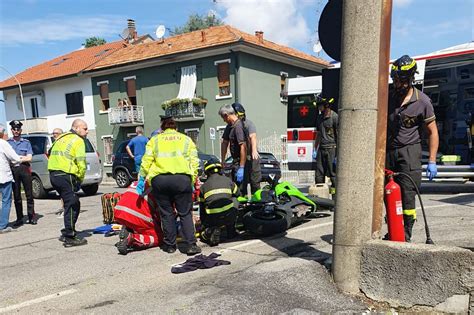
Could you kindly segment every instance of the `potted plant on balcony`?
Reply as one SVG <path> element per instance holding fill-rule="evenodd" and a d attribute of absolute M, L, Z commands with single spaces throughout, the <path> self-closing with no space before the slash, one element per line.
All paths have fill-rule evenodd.
<path fill-rule="evenodd" d="M 166 115 L 170 115 L 175 117 L 190 116 L 194 116 L 195 114 L 199 114 L 203 112 L 203 109 L 207 103 L 207 99 L 200 97 L 196 97 L 191 99 L 187 98 L 184 99 L 178 98 L 171 99 L 164 102 L 161 105 L 164 110 Z"/>

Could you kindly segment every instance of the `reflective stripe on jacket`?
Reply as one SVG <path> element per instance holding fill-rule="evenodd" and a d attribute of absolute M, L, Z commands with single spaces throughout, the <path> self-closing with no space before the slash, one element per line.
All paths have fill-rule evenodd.
<path fill-rule="evenodd" d="M 200 206 L 203 207 L 207 214 L 216 214 L 227 211 L 235 206 L 234 201 L 239 192 L 237 185 L 230 180 L 230 178 L 220 174 L 211 174 L 200 188 Z"/>
<path fill-rule="evenodd" d="M 66 173 L 74 175 L 82 182 L 86 172 L 86 163 L 85 140 L 78 135 L 72 132 L 68 132 L 57 139 L 52 146 L 48 162 L 48 170 L 51 171 L 57 170 L 58 171 L 62 171 Z"/>
<path fill-rule="evenodd" d="M 191 176 L 193 184 L 197 176 L 199 165 L 199 160 L 196 147 L 193 141 L 187 136 L 172 129 L 167 129 L 162 133 L 155 136 L 148 141 L 145 154 L 142 159 L 140 171 L 140 176 L 146 177 L 149 182 L 156 176 L 162 174 L 185 174 Z"/>

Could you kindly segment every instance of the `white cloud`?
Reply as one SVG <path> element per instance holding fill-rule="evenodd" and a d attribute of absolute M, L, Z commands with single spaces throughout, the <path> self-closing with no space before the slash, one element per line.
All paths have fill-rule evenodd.
<path fill-rule="evenodd" d="M 413 0 L 394 0 L 393 3 L 394 6 L 403 7 L 405 7 L 411 4 Z"/>
<path fill-rule="evenodd" d="M 416 38 L 417 40 L 420 38 L 430 38 L 437 39 L 443 37 L 447 37 L 447 35 L 465 32 L 471 30 L 472 26 L 472 22 L 470 18 L 460 18 L 456 20 L 441 21 L 433 24 L 428 27 L 420 22 L 407 19 L 399 21 L 394 25 L 392 25 L 392 30 L 395 36 L 399 36 L 403 38 Z"/>
<path fill-rule="evenodd" d="M 302 13 L 308 6 L 313 4 L 313 1 L 295 0 L 281 0 L 277 1 L 267 0 L 241 0 L 237 1 L 226 1 L 218 2 L 220 7 L 224 12 L 223 17 L 223 21 L 228 24 L 253 35 L 255 31 L 260 30 L 264 32 L 264 38 L 283 45 L 292 46 L 304 45 L 310 40 L 311 32 Z"/>
<path fill-rule="evenodd" d="M 126 26 L 126 18 L 117 16 L 107 16 L 105 15 L 92 17 L 90 16 L 75 16 L 55 15 L 38 19 L 25 21 L 10 21 L 3 19 L 0 25 L 0 42 L 5 46 L 15 46 L 23 44 L 40 44 L 78 39 L 83 40 L 91 36 L 104 37 L 120 34 L 122 29 Z"/>

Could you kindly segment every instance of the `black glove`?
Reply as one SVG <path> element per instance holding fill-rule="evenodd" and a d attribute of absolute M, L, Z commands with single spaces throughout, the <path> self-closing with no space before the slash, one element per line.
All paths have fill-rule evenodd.
<path fill-rule="evenodd" d="M 74 192 L 78 192 L 81 188 L 81 186 L 80 181 L 76 178 L 74 178 L 72 184 L 73 184 L 73 188 Z"/>

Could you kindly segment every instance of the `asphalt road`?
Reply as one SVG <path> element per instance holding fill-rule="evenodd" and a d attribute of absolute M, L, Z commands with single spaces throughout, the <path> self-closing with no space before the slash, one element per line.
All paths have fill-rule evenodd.
<path fill-rule="evenodd" d="M 222 259 L 230 261 L 230 265 L 180 274 L 172 274 L 170 270 L 172 265 L 186 261 L 188 257 L 180 253 L 166 254 L 157 248 L 130 253 L 126 256 L 119 256 L 114 245 L 118 238 L 89 233 L 92 228 L 101 225 L 101 213 L 100 195 L 81 198 L 82 211 L 77 227 L 89 241 L 89 245 L 65 249 L 57 239 L 63 221 L 54 214 L 60 205 L 59 199 L 36 200 L 36 208 L 41 217 L 37 226 L 25 225 L 14 232 L 0 235 L 0 313 L 103 313 L 153 312 L 158 313 L 261 313 L 362 312 L 368 308 L 364 300 L 344 295 L 336 290 L 329 273 L 322 263 L 330 256 L 333 224 L 333 216 L 327 211 L 290 230 L 286 234 L 263 239 L 255 239 L 248 235 L 242 235 L 239 239 L 222 244 L 216 248 L 203 247 L 203 253 L 220 252 Z M 474 223 L 474 194 L 438 194 L 423 196 L 433 241 L 437 244 L 452 245 L 474 249 L 473 227 Z M 423 225 L 420 220 L 415 226 L 414 242 L 424 242 Z M 101 186 L 100 193 L 122 190 L 114 187 Z M 10 220 L 14 221 L 14 209 Z"/>

